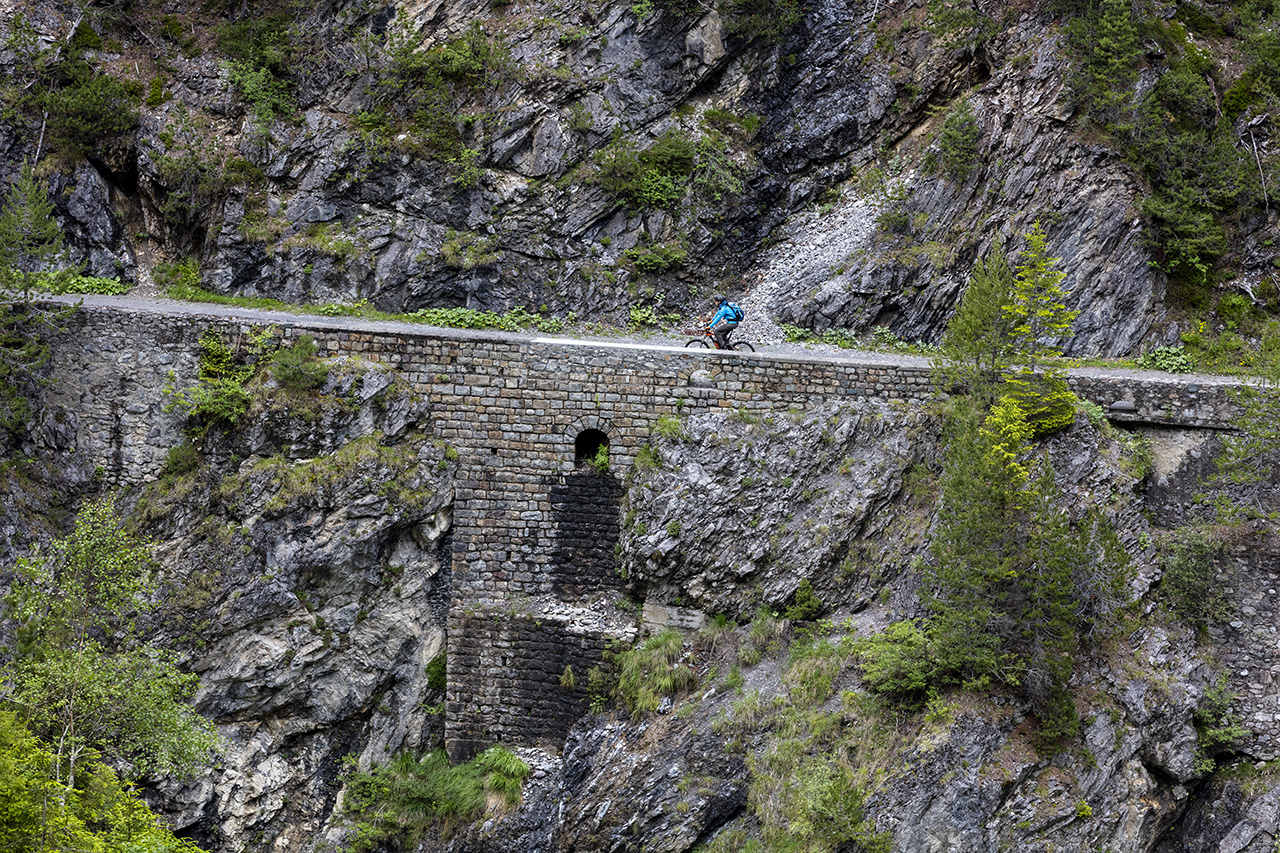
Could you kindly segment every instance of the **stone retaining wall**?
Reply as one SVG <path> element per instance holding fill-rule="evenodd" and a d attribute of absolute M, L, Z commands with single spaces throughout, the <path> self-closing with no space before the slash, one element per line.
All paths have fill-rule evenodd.
<path fill-rule="evenodd" d="M 324 353 L 356 355 L 395 368 L 430 402 L 435 433 L 460 453 L 454 521 L 446 738 L 451 754 L 463 758 L 491 741 L 526 742 L 560 737 L 586 701 L 581 691 L 560 686 L 565 665 L 583 678 L 614 629 L 568 624 L 551 617 L 547 604 L 616 589 L 612 559 L 621 478 L 658 418 L 725 408 L 763 412 L 872 397 L 919 404 L 934 395 L 926 365 L 854 361 L 533 340 L 498 334 L 420 329 L 386 323 L 355 330 L 342 321 L 274 316 L 270 320 L 286 340 L 310 334 Z M 86 308 L 77 313 L 67 333 L 55 342 L 51 370 L 58 378 L 44 411 L 73 413 L 70 422 L 40 431 L 48 445 L 84 455 L 116 482 L 135 483 L 156 477 L 167 451 L 181 441 L 181 414 L 165 411 L 164 386 L 188 387 L 196 383 L 198 339 L 211 326 L 228 342 L 240 344 L 253 327 L 230 318 Z M 1072 388 L 1119 420 L 1222 428 L 1229 424 L 1230 405 L 1222 384 L 1197 386 L 1171 378 L 1072 376 Z M 598 482 L 575 466 L 575 439 L 587 429 L 607 435 L 611 469 Z"/>

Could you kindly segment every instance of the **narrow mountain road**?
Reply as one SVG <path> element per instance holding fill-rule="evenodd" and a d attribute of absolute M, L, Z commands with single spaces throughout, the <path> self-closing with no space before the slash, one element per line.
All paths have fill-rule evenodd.
<path fill-rule="evenodd" d="M 683 349 L 689 337 L 631 332 L 608 338 L 585 338 L 569 333 L 510 332 L 439 327 L 403 321 L 382 320 L 353 316 L 331 316 L 182 301 L 158 297 L 125 295 L 46 296 L 49 301 L 70 304 L 80 302 L 86 307 L 166 314 L 170 316 L 211 317 L 235 320 L 254 325 L 289 324 L 353 332 L 375 332 L 399 334 L 439 334 L 465 339 L 488 340 L 499 339 L 536 341 L 562 345 L 622 349 Z M 792 361 L 833 362 L 920 368 L 927 368 L 932 360 L 926 356 L 878 351 L 845 349 L 825 344 L 804 344 L 784 342 L 758 344 L 754 357 Z M 1213 386 L 1241 385 L 1249 381 L 1240 377 L 1188 373 L 1176 374 L 1130 367 L 1067 367 L 1068 375 L 1093 378 L 1124 378 L 1181 382 L 1188 385 Z M 751 354 L 717 353 L 724 358 L 751 358 Z M 751 340 L 749 328 L 744 322 L 742 339 Z"/>

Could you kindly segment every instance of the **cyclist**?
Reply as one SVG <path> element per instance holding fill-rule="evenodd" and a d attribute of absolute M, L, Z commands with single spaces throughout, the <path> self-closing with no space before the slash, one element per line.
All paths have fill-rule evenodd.
<path fill-rule="evenodd" d="M 725 296 L 719 296 L 717 309 L 710 322 L 709 327 L 718 347 L 722 349 L 730 349 L 729 337 L 743 319 L 745 314 L 742 308 L 735 302 L 731 301 Z"/>

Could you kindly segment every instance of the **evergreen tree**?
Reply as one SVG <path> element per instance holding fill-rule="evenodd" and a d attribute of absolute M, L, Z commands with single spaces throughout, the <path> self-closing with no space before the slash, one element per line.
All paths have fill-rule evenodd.
<path fill-rule="evenodd" d="M 75 269 L 66 268 L 61 232 L 53 216 L 53 207 L 42 182 L 37 179 L 31 165 L 25 165 L 7 195 L 0 213 L 0 427 L 12 433 L 19 433 L 30 412 L 27 392 L 34 381 L 38 370 L 48 359 L 48 346 L 44 341 L 74 309 L 54 309 L 31 302 L 31 291 L 37 284 L 55 288 L 62 278 L 74 275 Z M 47 272 L 43 270 L 51 265 L 64 267 Z"/>
<path fill-rule="evenodd" d="M 1026 235 L 1027 247 L 1020 256 L 1015 272 L 1013 301 L 1003 309 L 1011 323 L 1017 353 L 1027 358 L 1033 367 L 1040 357 L 1061 353 L 1056 343 L 1069 329 L 1078 312 L 1067 310 L 1064 303 L 1065 295 L 1060 285 L 1066 274 L 1056 268 L 1061 259 L 1048 256 L 1047 236 L 1038 219 Z"/>
<path fill-rule="evenodd" d="M 968 98 L 962 98 L 959 103 L 948 115 L 939 134 L 938 142 L 941 152 L 940 158 L 943 171 L 953 180 L 962 181 L 968 174 L 976 163 L 978 155 L 978 141 L 981 135 L 974 112 Z"/>
<path fill-rule="evenodd" d="M 988 403 L 994 400 L 996 387 L 1008 368 L 1013 349 L 1012 324 L 1004 309 L 1013 299 L 1013 273 L 1003 249 L 998 245 L 988 257 L 978 260 L 957 311 L 948 324 L 942 340 L 940 358 L 934 365 L 947 385 L 967 385 L 971 394 Z"/>
<path fill-rule="evenodd" d="M 26 163 L 7 194 L 0 215 L 0 288 L 11 293 L 19 293 L 24 300 L 28 299 L 44 267 L 64 261 L 62 232 L 53 216 L 53 206 L 49 199 L 45 185 L 36 177 L 32 166 Z"/>

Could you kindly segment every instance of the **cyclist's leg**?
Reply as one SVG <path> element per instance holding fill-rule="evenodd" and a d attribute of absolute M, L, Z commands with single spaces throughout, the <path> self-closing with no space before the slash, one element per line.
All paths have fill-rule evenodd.
<path fill-rule="evenodd" d="M 712 327 L 711 331 L 718 347 L 722 349 L 730 349 L 729 334 L 739 325 L 735 322 L 726 320 Z"/>

